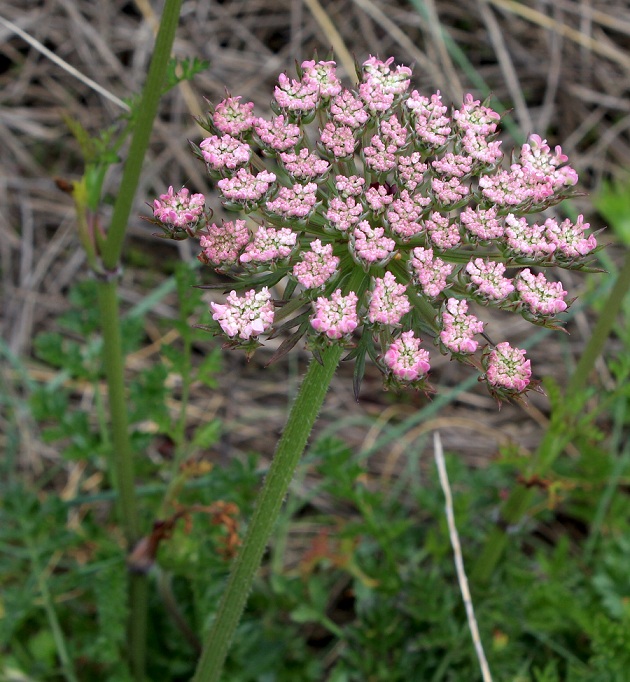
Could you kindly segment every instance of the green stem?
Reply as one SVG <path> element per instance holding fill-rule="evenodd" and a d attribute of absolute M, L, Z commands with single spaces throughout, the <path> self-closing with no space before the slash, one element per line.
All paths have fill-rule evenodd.
<path fill-rule="evenodd" d="M 168 572 L 157 568 L 157 586 L 158 592 L 166 609 L 172 620 L 194 651 L 201 654 L 201 645 L 195 633 L 190 626 L 184 615 L 181 611 L 172 587 L 171 575 Z"/>
<path fill-rule="evenodd" d="M 117 283 L 112 275 L 118 270 L 127 225 L 164 84 L 172 47 L 179 19 L 181 0 L 166 0 L 150 66 L 137 114 L 131 143 L 107 236 L 100 243 L 100 255 L 105 277 L 98 282 L 99 302 L 103 332 L 104 360 L 108 386 L 113 452 L 112 465 L 121 521 L 129 548 L 140 539 L 141 532 L 135 490 L 133 453 L 130 442 L 124 379 L 124 358 L 122 350 Z M 145 674 L 148 597 L 148 584 L 146 575 L 132 574 L 129 581 L 128 651 L 134 679 L 143 681 Z"/>
<path fill-rule="evenodd" d="M 190 394 L 192 367 L 192 340 L 190 330 L 183 335 L 183 361 L 181 371 L 181 378 L 182 384 L 181 388 L 180 411 L 175 429 L 175 437 L 176 453 L 174 465 L 175 473 L 182 461 L 186 448 L 186 424 Z"/>
<path fill-rule="evenodd" d="M 579 394 L 584 388 L 609 336 L 625 295 L 630 288 L 630 251 L 628 251 L 625 261 L 618 275 L 617 280 L 601 312 L 588 343 L 581 356 L 567 387 L 566 395 L 569 399 Z M 535 490 L 519 486 L 513 490 L 501 509 L 501 521 L 490 533 L 473 569 L 472 580 L 482 583 L 489 580 L 508 543 L 508 529 L 520 522 L 530 508 Z M 556 416 L 540 443 L 528 469 L 530 475 L 544 476 L 564 449 L 569 439 L 563 424 L 562 415 Z"/>
<path fill-rule="evenodd" d="M 172 463 L 170 481 L 159 508 L 158 518 L 165 518 L 171 509 L 171 503 L 179 493 L 183 485 L 188 479 L 188 475 L 181 473 L 180 467 L 188 451 L 188 445 L 186 441 L 186 427 L 187 411 L 190 394 L 192 367 L 192 337 L 189 329 L 184 335 L 183 361 L 181 371 L 182 382 L 180 411 L 174 427 L 173 436 L 175 447 L 175 452 Z"/>
<path fill-rule="evenodd" d="M 103 339 L 104 366 L 107 380 L 112 441 L 112 459 L 114 480 L 118 495 L 119 513 L 127 542 L 131 545 L 140 538 L 140 527 L 134 487 L 134 470 L 133 455 L 129 437 L 128 410 L 124 384 L 124 363 L 120 325 L 120 317 L 117 281 L 98 281 L 98 290 Z"/>
<path fill-rule="evenodd" d="M 128 411 L 124 381 L 124 360 L 120 327 L 120 317 L 117 282 L 100 280 L 98 286 L 100 316 L 103 334 L 103 357 L 107 381 L 112 440 L 112 470 L 117 496 L 118 509 L 128 547 L 132 547 L 140 538 L 140 524 L 136 498 L 133 454 L 129 437 Z M 128 652 L 135 680 L 144 680 L 146 649 L 148 584 L 146 575 L 131 574 L 129 585 Z"/>
<path fill-rule="evenodd" d="M 617 281 L 611 291 L 608 299 L 602 308 L 599 317 L 588 342 L 580 358 L 567 388 L 567 395 L 571 396 L 578 392 L 585 386 L 597 359 L 600 355 L 609 336 L 626 294 L 630 288 L 630 248 L 626 254 L 624 263 L 617 277 Z"/>
<path fill-rule="evenodd" d="M 134 679 L 139 682 L 145 681 L 148 623 L 149 583 L 146 575 L 142 573 L 130 573 L 128 590 L 129 598 L 129 615 L 127 625 L 128 647 L 128 656 Z"/>
<path fill-rule="evenodd" d="M 181 0 L 166 0 L 151 62 L 141 101 L 137 111 L 137 119 L 114 208 L 111 224 L 101 254 L 104 269 L 111 271 L 117 268 L 126 231 L 127 225 L 150 137 L 159 102 L 165 82 L 166 72 L 179 19 Z"/>
<path fill-rule="evenodd" d="M 66 645 L 66 640 L 58 618 L 54 605 L 54 601 L 47 582 L 44 572 L 39 564 L 39 558 L 37 549 L 30 534 L 26 533 L 28 547 L 35 575 L 37 576 L 37 582 L 41 595 L 42 601 L 53 637 L 61 665 L 64 676 L 68 682 L 78 682 L 74 667 Z"/>
<path fill-rule="evenodd" d="M 322 354 L 322 364 L 312 360 L 292 408 L 289 417 L 261 491 L 241 549 L 233 567 L 213 624 L 204 642 L 204 647 L 194 678 L 194 682 L 219 682 L 231 641 L 245 606 L 255 574 L 261 562 L 264 551 L 281 509 L 282 503 L 308 439 L 343 351 L 339 344 L 327 348 Z"/>

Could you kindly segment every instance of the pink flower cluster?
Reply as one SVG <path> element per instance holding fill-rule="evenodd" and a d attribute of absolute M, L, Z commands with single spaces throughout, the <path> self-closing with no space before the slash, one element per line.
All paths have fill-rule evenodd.
<path fill-rule="evenodd" d="M 370 352 L 390 381 L 424 387 L 430 367 L 428 351 L 421 347 L 419 328 L 445 355 L 480 368 L 491 393 L 500 399 L 518 396 L 531 387 L 531 368 L 524 351 L 501 341 L 495 344 L 488 338 L 478 312 L 489 306 L 520 315 L 538 325 L 557 327 L 556 316 L 571 304 L 561 284 L 542 273 L 554 266 L 576 270 L 583 269 L 598 247 L 581 215 L 575 222 L 543 215 L 571 194 L 578 178 L 561 149 L 534 134 L 518 149 L 505 155 L 498 137 L 501 115 L 468 93 L 459 107 L 448 107 L 439 92 L 424 94 L 410 89 L 412 69 L 373 56 L 364 62 L 357 89 L 345 88 L 337 77 L 335 61 L 304 61 L 295 77 L 279 75 L 270 117 L 256 116 L 253 103 L 228 95 L 200 123 L 208 134 L 193 150 L 207 168 L 227 209 L 242 212 L 238 219 L 216 224 L 204 214 L 204 196 L 171 189 L 153 205 L 156 221 L 200 236 L 201 261 L 252 286 L 241 295 L 231 292 L 224 304 L 212 303 L 213 319 L 234 344 L 253 349 L 274 326 L 274 312 L 295 299 L 282 317 L 282 327 L 307 336 L 310 349 L 336 342 L 355 347 L 354 356 Z M 284 279 L 286 300 L 272 301 L 269 288 Z M 359 333 L 368 337 L 356 344 Z"/>
<path fill-rule="evenodd" d="M 234 290 L 227 297 L 226 304 L 211 303 L 211 307 L 213 314 L 213 319 L 218 322 L 223 332 L 230 337 L 236 337 L 245 340 L 255 337 L 269 330 L 273 324 L 274 316 L 274 307 L 267 287 L 263 287 L 260 291 L 250 290 L 241 298 Z"/>
<path fill-rule="evenodd" d="M 323 334 L 330 339 L 339 339 L 353 332 L 358 326 L 360 322 L 357 311 L 358 296 L 354 291 L 350 291 L 345 297 L 340 289 L 336 289 L 329 298 L 319 296 L 314 304 L 314 314 L 311 320 L 311 325 L 318 333 Z"/>
<path fill-rule="evenodd" d="M 167 193 L 160 195 L 159 199 L 154 200 L 153 206 L 155 218 L 166 227 L 182 229 L 189 228 L 196 225 L 202 217 L 205 205 L 205 198 L 203 194 L 191 194 L 187 188 L 183 188 L 178 192 L 174 192 L 173 186 L 170 186 Z"/>

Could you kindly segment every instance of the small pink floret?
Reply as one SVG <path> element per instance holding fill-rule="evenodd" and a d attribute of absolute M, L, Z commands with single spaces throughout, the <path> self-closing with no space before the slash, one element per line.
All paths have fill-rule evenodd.
<path fill-rule="evenodd" d="M 320 297 L 314 302 L 315 314 L 311 321 L 311 325 L 317 332 L 325 335 L 330 339 L 339 339 L 353 332 L 359 326 L 359 320 L 356 309 L 358 301 L 356 293 L 352 291 L 346 296 L 342 295 L 341 289 L 337 289 L 330 298 Z"/>
<path fill-rule="evenodd" d="M 228 135 L 219 136 L 212 136 L 203 140 L 199 145 L 204 159 L 208 166 L 212 170 L 221 170 L 223 169 L 234 170 L 238 167 L 248 163 L 251 155 L 251 150 L 248 144 Z"/>
<path fill-rule="evenodd" d="M 478 343 L 473 337 L 483 331 L 483 323 L 472 315 L 467 315 L 468 305 L 466 301 L 453 298 L 448 298 L 442 317 L 442 325 L 443 329 L 440 335 L 440 341 L 453 353 L 473 354 L 477 349 Z"/>
<path fill-rule="evenodd" d="M 415 337 L 414 332 L 410 330 L 405 332 L 389 346 L 383 357 L 384 363 L 391 369 L 393 376 L 400 380 L 409 382 L 416 381 L 426 375 L 430 369 L 429 354 L 427 350 L 420 348 L 421 339 Z"/>
<path fill-rule="evenodd" d="M 220 226 L 214 223 L 207 228 L 207 233 L 200 236 L 200 244 L 202 252 L 201 261 L 220 266 L 230 265 L 236 262 L 241 251 L 250 241 L 250 233 L 244 220 L 223 222 Z"/>
<path fill-rule="evenodd" d="M 202 215 L 205 205 L 205 198 L 203 194 L 191 194 L 187 188 L 183 188 L 178 192 L 174 192 L 173 186 L 169 186 L 168 193 L 160 195 L 159 199 L 154 200 L 154 216 L 159 220 L 166 225 L 170 225 L 179 228 L 186 228 L 198 222 Z"/>
<path fill-rule="evenodd" d="M 267 287 L 263 287 L 258 293 L 253 289 L 246 292 L 243 297 L 239 297 L 234 290 L 227 297 L 226 304 L 211 303 L 211 308 L 213 312 L 213 319 L 219 323 L 224 333 L 231 338 L 236 336 L 245 341 L 264 333 L 271 328 L 274 318 L 274 307 Z"/>
<path fill-rule="evenodd" d="M 530 309 L 534 314 L 543 315 L 554 315 L 565 311 L 568 306 L 564 299 L 567 295 L 560 282 L 549 282 L 542 273 L 535 275 L 527 268 L 520 272 L 516 279 L 516 288 L 522 301 L 527 304 Z"/>
<path fill-rule="evenodd" d="M 378 277 L 373 279 L 373 289 L 371 293 L 368 312 L 368 320 L 373 323 L 395 326 L 399 324 L 401 319 L 411 308 L 409 300 L 405 295 L 406 285 L 398 283 L 395 276 L 388 270 L 382 279 Z"/>
<path fill-rule="evenodd" d="M 293 275 L 303 287 L 307 289 L 318 288 L 327 282 L 336 272 L 340 261 L 338 257 L 333 255 L 333 248 L 332 244 L 322 245 L 321 241 L 318 239 L 311 242 L 310 250 L 303 253 L 301 262 L 295 264 L 292 271 Z"/>
<path fill-rule="evenodd" d="M 526 350 L 511 347 L 507 341 L 498 344 L 488 357 L 488 364 L 486 374 L 486 378 L 491 385 L 521 393 L 526 389 L 530 382 L 532 372 L 529 360 L 525 358 Z"/>

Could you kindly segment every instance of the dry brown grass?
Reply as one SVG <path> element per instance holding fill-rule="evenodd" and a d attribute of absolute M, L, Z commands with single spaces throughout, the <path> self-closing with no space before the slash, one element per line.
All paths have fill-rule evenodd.
<path fill-rule="evenodd" d="M 162 262 L 179 258 L 195 258 L 190 247 L 156 241 L 139 216 L 146 213 L 144 202 L 169 185 L 204 189 L 203 169 L 187 151 L 186 138 L 198 139 L 201 135 L 191 116 L 204 108 L 202 97 L 219 101 L 226 87 L 266 110 L 277 74 L 318 50 L 321 56 L 334 44 L 342 66 L 375 53 L 414 66 L 418 88 L 430 92 L 439 87 L 449 100 L 458 100 L 465 91 L 479 93 L 469 74 L 450 56 L 443 31 L 457 44 L 500 102 L 509 107 L 524 133 L 536 131 L 567 151 L 587 191 L 596 191 L 603 177 L 621 173 L 630 166 L 630 7 L 624 0 L 542 0 L 525 4 L 510 0 L 385 2 L 381 0 L 311 0 L 280 3 L 267 0 L 185 1 L 174 51 L 177 56 L 209 59 L 210 70 L 165 96 L 130 227 L 130 247 L 152 255 L 151 268 L 127 265 L 122 286 L 123 301 L 133 303 L 148 293 L 148 282 L 165 277 Z M 66 308 L 68 286 L 86 274 L 85 260 L 75 234 L 72 200 L 56 188 L 53 178 L 77 179 L 81 172 L 80 152 L 63 119 L 70 114 L 92 133 L 114 122 L 122 110 L 62 69 L 0 23 L 0 252 L 3 290 L 2 333 L 11 351 L 22 357 L 33 376 L 45 379 L 47 371 L 30 358 L 32 340 L 41 329 L 54 328 L 56 315 Z M 140 89 L 150 57 L 158 5 L 147 0 L 47 0 L 3 0 L 0 14 L 120 99 Z M 255 449 L 269 453 L 285 415 L 288 388 L 294 389 L 304 358 L 263 371 L 265 352 L 248 365 L 234 355 L 226 358 L 226 375 L 220 393 L 195 389 L 190 423 L 218 414 L 225 418 L 231 435 L 224 445 L 231 453 Z M 490 398 L 475 390 L 463 394 L 440 413 L 444 447 L 456 449 L 480 465 L 495 453 L 499 442 L 511 437 L 527 450 L 534 447 L 545 420 L 546 400 L 536 399 L 531 413 L 510 405 L 499 412 Z M 381 417 L 369 431 L 365 425 L 344 428 L 344 435 L 358 447 L 370 447 L 383 424 L 405 418 L 426 401 L 418 395 L 397 403 L 382 393 L 377 372 L 368 368 L 361 405 L 353 401 L 350 368 L 343 368 L 328 399 L 322 426 L 333 424 L 339 415 Z M 589 333 L 590 319 L 578 316 L 569 340 L 558 334 L 533 353 L 537 372 L 563 378 L 567 353 L 578 354 Z M 24 423 L 23 457 L 35 468 L 56 453 L 39 442 L 34 424 Z M 375 472 L 395 473 L 414 435 L 371 460 Z M 154 311 L 147 325 L 147 347 L 161 336 L 152 320 L 175 316 L 174 299 L 168 298 Z M 528 335 L 528 324 L 502 318 L 493 328 L 516 343 Z M 450 387 L 462 378 L 460 368 L 443 360 L 435 360 L 436 382 Z M 154 359 L 159 343 L 131 361 L 129 371 Z M 19 390 L 19 381 L 8 370 L 4 379 L 8 390 Z M 120 174 L 115 169 L 107 180 L 107 190 L 114 193 Z M 598 228 L 586 197 L 576 202 Z M 571 292 L 578 293 L 585 279 L 569 275 Z M 86 387 L 77 387 L 77 395 L 85 398 Z"/>

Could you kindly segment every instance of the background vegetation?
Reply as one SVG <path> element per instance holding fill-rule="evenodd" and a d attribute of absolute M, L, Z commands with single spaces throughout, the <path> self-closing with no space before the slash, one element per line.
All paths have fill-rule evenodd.
<path fill-rule="evenodd" d="M 564 394 L 627 251 L 629 237 L 630 13 L 625 2 L 513 2 L 509 0 L 380 2 L 373 0 L 184 2 L 174 53 L 179 58 L 208 60 L 208 68 L 163 96 L 124 252 L 122 295 L 129 409 L 144 530 L 149 534 L 156 518 L 170 521 L 150 577 L 149 680 L 187 680 L 194 670 L 199 643 L 222 589 L 237 532 L 243 527 L 307 359 L 300 350 L 265 370 L 273 344 L 246 363 L 243 355 L 222 353 L 219 341 L 192 328 L 205 320 L 209 300 L 190 284 L 218 281 L 213 273 L 196 269 L 194 245 L 155 239 L 144 204 L 170 185 L 209 192 L 203 169 L 188 152 L 186 140 L 202 137 L 192 117 L 223 97 L 226 88 L 266 111 L 277 74 L 333 45 L 340 65 L 375 54 L 414 66 L 417 88 L 457 103 L 468 90 L 510 111 L 504 149 L 533 131 L 564 147 L 586 193 L 565 210 L 583 213 L 610 246 L 602 255 L 606 275 L 563 274 L 567 290 L 580 296 L 567 317 L 567 334 L 532 331 L 520 318 L 495 317 L 502 337 L 528 349 L 548 397 L 533 396 L 529 406 L 498 406 L 455 365 L 433 355 L 432 382 L 442 388 L 437 398 L 384 393 L 378 371 L 368 366 L 358 405 L 352 394 L 352 366 L 341 367 L 250 600 L 224 678 L 233 682 L 452 680 L 480 679 L 453 565 L 443 503 L 432 460 L 431 432 L 439 429 L 446 451 L 458 525 L 483 642 L 496 681 L 630 680 L 630 530 L 628 525 L 630 354 L 627 301 L 585 390 L 576 396 Z M 125 680 L 126 546 L 113 509 L 102 351 L 94 284 L 77 237 L 73 202 L 53 180 L 73 181 L 83 172 L 86 147 L 80 128 L 105 145 L 123 109 L 72 76 L 0 22 L 0 261 L 2 272 L 1 409 L 0 680 Z M 160 6 L 144 2 L 4 1 L 0 14 L 120 99 L 132 101 L 144 83 Z M 535 493 L 525 518 L 509 528 L 508 548 L 489 580 L 475 578 L 475 565 L 506 496 L 523 484 Z M 557 434 L 563 454 L 542 478 L 525 474 L 531 456 L 550 433 Z M 106 191 L 116 191 L 121 173 L 115 164 L 104 180 Z"/>

